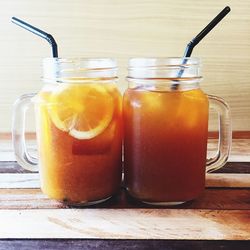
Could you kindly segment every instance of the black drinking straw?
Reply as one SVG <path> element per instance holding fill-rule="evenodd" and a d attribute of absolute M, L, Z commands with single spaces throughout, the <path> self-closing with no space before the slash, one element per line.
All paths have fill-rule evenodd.
<path fill-rule="evenodd" d="M 227 15 L 230 11 L 231 10 L 229 6 L 227 6 L 202 30 L 198 35 L 189 42 L 187 46 L 183 57 L 190 57 L 193 49 L 213 28 Z"/>
<path fill-rule="evenodd" d="M 49 34 L 27 23 L 15 17 L 12 17 L 12 22 L 25 29 L 41 37 L 49 42 L 52 48 L 52 54 L 54 58 L 57 57 L 58 57 L 58 53 L 57 44 L 55 40 L 52 35 Z"/>
<path fill-rule="evenodd" d="M 226 6 L 208 25 L 194 38 L 187 44 L 183 57 L 182 65 L 185 65 L 188 60 L 187 56 L 188 57 L 190 57 L 194 48 L 210 31 L 227 15 L 231 10 L 229 6 Z M 184 71 L 184 66 L 178 73 L 178 77 L 179 79 L 182 75 Z M 174 84 L 173 89 L 177 87 L 175 86 L 179 84 Z"/>

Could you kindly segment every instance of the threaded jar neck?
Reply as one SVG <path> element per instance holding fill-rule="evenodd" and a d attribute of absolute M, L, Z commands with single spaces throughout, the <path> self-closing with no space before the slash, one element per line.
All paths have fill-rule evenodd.
<path fill-rule="evenodd" d="M 117 78 L 117 64 L 115 60 L 110 58 L 71 58 L 67 59 L 61 58 L 45 58 L 43 61 L 43 77 L 44 81 L 49 82 L 57 82 L 74 83 L 78 83 L 91 80 L 92 81 L 102 80 L 105 81 L 113 80 Z"/>
<path fill-rule="evenodd" d="M 157 89 L 166 90 L 170 89 L 172 90 L 175 88 L 172 86 L 178 86 L 174 89 L 179 90 L 185 90 L 190 89 L 199 88 L 199 84 L 202 79 L 201 72 L 200 58 L 168 58 L 134 58 L 130 59 L 128 69 L 128 75 L 127 79 L 129 83 L 129 87 L 132 88 L 140 86 L 144 86 L 144 87 L 152 90 Z"/>

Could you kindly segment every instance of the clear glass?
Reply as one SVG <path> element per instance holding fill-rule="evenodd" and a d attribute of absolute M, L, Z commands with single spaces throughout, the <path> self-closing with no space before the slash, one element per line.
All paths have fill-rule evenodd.
<path fill-rule="evenodd" d="M 205 173 L 218 169 L 225 165 L 229 155 L 231 144 L 231 123 L 230 110 L 224 100 L 218 97 L 206 95 L 200 88 L 199 84 L 202 79 L 200 69 L 200 60 L 196 58 L 136 58 L 130 60 L 128 77 L 129 87 L 125 93 L 123 101 L 124 129 L 125 138 L 124 142 L 125 184 L 130 195 L 146 203 L 157 205 L 174 205 L 195 199 L 201 195 L 205 187 Z M 218 112 L 219 120 L 219 140 L 218 151 L 212 159 L 206 159 L 207 150 L 208 122 L 209 106 Z"/>
<path fill-rule="evenodd" d="M 121 179 L 121 157 L 122 135 L 121 96 L 116 86 L 117 79 L 116 70 L 116 62 L 111 59 L 68 59 L 46 58 L 43 65 L 44 73 L 44 86 L 38 94 L 24 95 L 17 100 L 14 107 L 13 124 L 13 141 L 17 162 L 24 168 L 36 172 L 39 168 L 42 191 L 50 197 L 70 205 L 82 206 L 94 204 L 104 201 L 112 196 L 119 190 Z M 39 160 L 32 158 L 27 152 L 24 134 L 25 130 L 25 112 L 30 105 L 34 105 L 36 117 L 36 131 L 38 144 Z"/>

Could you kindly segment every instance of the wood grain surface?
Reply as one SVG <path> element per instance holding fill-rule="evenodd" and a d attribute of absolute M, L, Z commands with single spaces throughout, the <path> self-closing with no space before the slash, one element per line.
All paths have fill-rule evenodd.
<path fill-rule="evenodd" d="M 204 209 L 231 210 L 235 209 L 244 210 L 250 210 L 250 189 L 234 188 L 235 189 L 221 188 L 220 189 L 214 188 L 207 188 L 201 196 L 196 200 L 177 206 L 173 207 L 175 210 L 176 208 L 183 209 Z M 49 199 L 46 195 L 42 194 L 41 189 L 26 189 L 0 189 L 0 214 L 3 209 L 17 210 L 28 209 L 42 209 L 65 208 L 71 208 L 71 207 L 56 201 Z M 121 189 L 120 192 L 111 199 L 101 204 L 89 207 L 92 209 L 97 208 L 105 208 L 107 209 L 112 208 L 116 209 L 131 208 L 135 209 L 140 208 L 146 208 L 157 209 L 160 207 L 151 206 L 140 202 L 134 199 L 127 194 L 124 189 Z"/>
<path fill-rule="evenodd" d="M 250 248 L 250 241 L 242 240 L 233 241 L 233 240 L 189 240 L 158 240 L 148 239 L 144 240 L 132 239 L 127 240 L 108 239 L 45 239 L 5 239 L 0 241 L 0 250 L 12 249 L 25 250 L 43 249 L 50 250 L 62 250 L 60 249 L 69 250 L 73 249 L 76 250 L 100 250 L 98 249 L 105 250 L 116 249 L 127 250 L 142 250 L 190 250 L 213 250 L 217 249 L 238 250 L 245 250 Z"/>
<path fill-rule="evenodd" d="M 185 210 L 161 209 L 156 210 L 148 209 L 72 209 L 68 210 L 62 209 L 45 209 L 41 210 L 1 210 L 0 219 L 4 226 L 0 227 L 0 236 L 6 238 L 89 238 L 128 239 L 182 239 L 197 240 L 201 239 L 212 240 L 250 240 L 250 210 L 211 210 L 187 209 Z M 12 224 L 15 220 L 15 225 Z M 36 228 L 34 231 L 34 224 Z"/>
<path fill-rule="evenodd" d="M 220 173 L 207 174 L 206 181 L 206 188 L 204 193 L 197 200 L 180 205 L 179 208 L 184 209 L 250 209 L 250 162 L 246 163 L 227 163 L 226 166 L 219 170 Z M 62 208 L 71 208 L 64 204 L 51 200 L 40 191 L 39 177 L 38 173 L 20 172 L 20 167 L 15 163 L 0 163 L 0 209 L 39 209 Z M 104 203 L 91 207 L 94 208 L 153 208 L 155 207 L 143 204 L 130 197 L 123 188 L 113 198 Z"/>
<path fill-rule="evenodd" d="M 134 249 L 189 249 L 248 249 L 250 240 L 250 162 L 229 162 L 222 168 L 214 173 L 207 175 L 206 189 L 202 195 L 195 200 L 173 207 L 156 207 L 144 204 L 130 197 L 123 188 L 113 197 L 104 203 L 89 207 L 81 208 L 71 207 L 48 198 L 39 188 L 39 174 L 22 170 L 17 163 L 12 161 L 0 163 L 0 238 L 5 240 L 0 240 L 0 249 L 71 249 L 78 249 L 80 245 L 79 240 L 83 243 L 82 249 L 108 249 L 112 248 L 125 249 L 130 246 Z M 234 156 L 240 161 L 244 155 L 248 155 L 248 147 L 249 139 L 240 139 Z M 211 149 L 215 146 L 214 141 L 210 145 Z M 55 242 L 58 243 L 55 248 Z M 71 239 L 70 243 L 67 239 Z"/>
<path fill-rule="evenodd" d="M 246 188 L 250 188 L 250 174 L 241 174 L 231 173 L 224 174 L 212 173 L 206 175 L 206 187 L 225 187 Z M 1 174 L 0 172 L 0 188 L 9 188 L 7 189 L 16 188 L 40 188 L 39 174 L 35 173 L 7 173 Z"/>
<path fill-rule="evenodd" d="M 201 85 L 205 92 L 223 97 L 230 105 L 232 112 L 234 130 L 250 130 L 250 41 L 250 0 L 212 0 L 208 1 L 192 0 L 188 1 L 182 0 L 160 0 L 156 1 L 150 0 L 95 0 L 89 1 L 85 0 L 57 1 L 6 0 L 1 2 L 0 15 L 0 34 L 0 50 L 1 54 L 0 67 L 0 113 L 3 118 L 0 123 L 0 131 L 10 131 L 11 121 L 12 105 L 19 95 L 38 91 L 42 85 L 41 77 L 42 73 L 41 66 L 42 59 L 51 55 L 48 43 L 16 26 L 9 21 L 12 16 L 17 16 L 53 34 L 58 44 L 60 57 L 112 57 L 117 58 L 119 65 L 119 86 L 122 92 L 127 86 L 125 79 L 128 58 L 135 57 L 181 56 L 187 43 L 222 9 L 227 5 L 231 6 L 232 11 L 195 49 L 192 55 L 203 58 L 203 72 L 204 80 Z M 34 129 L 33 117 L 29 119 L 28 130 Z M 212 119 L 211 127 L 215 128 L 216 119 Z"/>

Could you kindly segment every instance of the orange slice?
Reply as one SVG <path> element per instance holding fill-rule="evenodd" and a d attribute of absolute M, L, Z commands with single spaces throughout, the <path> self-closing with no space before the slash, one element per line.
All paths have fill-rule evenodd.
<path fill-rule="evenodd" d="M 104 85 L 96 84 L 61 84 L 51 94 L 48 108 L 50 116 L 55 126 L 61 130 L 66 131 L 72 136 L 78 139 L 90 139 L 95 137 L 104 131 L 108 126 L 112 120 L 114 109 L 113 97 L 108 92 Z"/>

